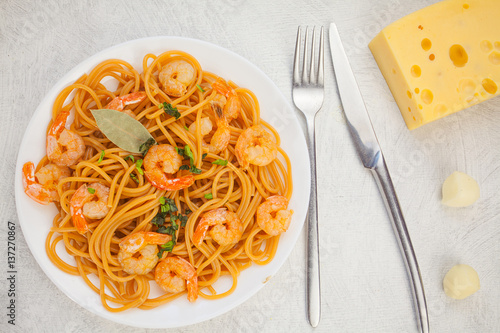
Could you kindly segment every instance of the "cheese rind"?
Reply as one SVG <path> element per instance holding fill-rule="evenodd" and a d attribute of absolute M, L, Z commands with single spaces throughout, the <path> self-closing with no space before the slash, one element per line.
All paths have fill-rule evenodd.
<path fill-rule="evenodd" d="M 500 0 L 445 0 L 415 12 L 393 23 L 385 28 L 369 43 L 369 47 L 396 101 L 407 126 L 410 130 L 498 95 L 500 82 Z"/>

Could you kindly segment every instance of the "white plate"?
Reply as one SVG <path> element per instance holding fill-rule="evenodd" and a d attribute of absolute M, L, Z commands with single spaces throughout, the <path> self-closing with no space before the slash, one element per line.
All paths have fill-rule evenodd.
<path fill-rule="evenodd" d="M 308 206 L 310 183 L 310 173 L 306 143 L 294 111 L 279 90 L 267 76 L 255 66 L 237 54 L 209 43 L 197 40 L 177 37 L 151 37 L 127 42 L 107 49 L 87 59 L 75 67 L 53 87 L 37 108 L 28 126 L 19 150 L 16 169 L 15 191 L 18 217 L 25 238 L 34 257 L 45 273 L 59 289 L 78 304 L 95 314 L 116 322 L 132 326 L 148 328 L 167 328 L 189 325 L 210 319 L 228 311 L 245 301 L 263 287 L 268 278 L 276 273 L 288 257 L 301 233 Z M 29 160 L 36 164 L 45 154 L 45 135 L 46 127 L 50 120 L 51 108 L 58 93 L 100 62 L 112 58 L 119 58 L 127 61 L 140 71 L 143 56 L 148 53 L 159 54 L 165 51 L 175 49 L 185 51 L 197 58 L 203 69 L 217 74 L 253 91 L 259 99 L 262 118 L 273 125 L 280 133 L 282 140 L 281 146 L 288 153 L 292 163 L 293 181 L 294 188 L 289 207 L 295 211 L 289 230 L 281 237 L 275 259 L 266 266 L 253 265 L 239 275 L 237 289 L 230 296 L 217 300 L 207 300 L 200 298 L 192 305 L 184 296 L 163 306 L 147 311 L 134 309 L 118 313 L 112 313 L 105 310 L 101 304 L 100 299 L 84 282 L 82 278 L 64 273 L 53 265 L 46 254 L 44 244 L 56 210 L 54 205 L 44 206 L 36 203 L 25 195 L 22 187 L 21 174 L 22 165 Z M 221 281 L 219 284 L 223 289 L 227 281 Z"/>

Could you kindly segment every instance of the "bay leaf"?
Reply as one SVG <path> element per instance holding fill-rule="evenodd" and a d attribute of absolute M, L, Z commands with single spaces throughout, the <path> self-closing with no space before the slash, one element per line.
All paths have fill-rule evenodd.
<path fill-rule="evenodd" d="M 157 143 L 148 131 L 139 121 L 120 111 L 108 109 L 98 109 L 96 110 L 91 110 L 99 129 L 107 138 L 121 149 L 134 153 L 142 153 L 141 149 L 145 143 L 150 142 Z"/>

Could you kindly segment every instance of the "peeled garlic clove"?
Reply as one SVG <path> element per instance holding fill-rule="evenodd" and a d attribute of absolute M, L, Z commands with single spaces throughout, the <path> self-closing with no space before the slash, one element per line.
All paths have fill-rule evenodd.
<path fill-rule="evenodd" d="M 471 267 L 467 265 L 463 264 L 459 264 L 452 267 L 445 276 L 443 280 L 443 286 L 445 294 L 450 297 L 456 299 L 463 299 L 473 294 L 480 289 L 480 284 L 478 275 L 476 271 Z"/>
<path fill-rule="evenodd" d="M 479 198 L 480 194 L 479 185 L 473 178 L 466 174 L 455 170 L 444 182 L 442 188 L 442 204 L 453 207 L 465 207 L 471 205 Z"/>

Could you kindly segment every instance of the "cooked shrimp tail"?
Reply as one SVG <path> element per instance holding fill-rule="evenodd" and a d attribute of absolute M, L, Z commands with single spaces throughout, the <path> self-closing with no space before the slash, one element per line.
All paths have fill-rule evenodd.
<path fill-rule="evenodd" d="M 287 210 L 288 203 L 288 199 L 283 196 L 277 195 L 268 197 L 265 202 L 261 203 L 258 208 L 256 214 L 256 219 L 259 226 L 262 229 L 268 234 L 272 236 L 275 236 L 287 230 L 290 224 L 293 210 Z"/>
<path fill-rule="evenodd" d="M 214 133 L 210 142 L 209 149 L 210 152 L 216 154 L 226 149 L 229 143 L 231 135 L 227 119 L 224 115 L 220 103 L 216 102 L 211 102 L 210 104 L 215 116 L 216 120 L 217 129 Z"/>
<path fill-rule="evenodd" d="M 35 168 L 33 162 L 28 162 L 23 165 L 22 174 L 23 178 L 22 178 L 24 190 L 27 195 L 31 198 L 40 204 L 47 205 L 54 200 L 49 190 L 45 188 L 40 184 L 36 182 L 35 175 Z"/>
<path fill-rule="evenodd" d="M 240 165 L 244 169 L 248 168 L 249 164 L 252 164 L 260 166 L 264 166 L 269 164 L 277 157 L 277 145 L 272 135 L 261 127 L 257 125 L 248 128 L 242 132 L 238 138 L 235 148 L 235 154 Z"/>
<path fill-rule="evenodd" d="M 83 139 L 76 133 L 65 128 L 66 122 L 70 112 L 68 111 L 61 111 L 57 116 L 49 130 L 47 135 L 46 148 L 47 156 L 50 161 L 60 166 L 72 166 L 82 157 L 85 151 L 85 145 Z"/>
<path fill-rule="evenodd" d="M 213 240 L 217 242 L 218 244 L 223 246 L 236 243 L 240 240 L 244 230 L 243 224 L 236 213 L 229 211 L 225 208 L 219 208 L 206 212 L 198 224 L 193 236 L 193 244 L 200 246 L 208 233 L 209 233 Z"/>
<path fill-rule="evenodd" d="M 137 274 L 141 275 L 149 273 L 154 268 L 158 261 L 158 246 L 166 243 L 172 240 L 172 236 L 167 234 L 162 234 L 154 232 L 136 232 L 125 237 L 119 244 L 120 249 L 117 257 L 124 271 L 129 274 Z"/>
<path fill-rule="evenodd" d="M 59 181 L 64 178 L 69 177 L 71 173 L 68 167 L 60 167 L 54 164 L 48 164 L 41 168 L 35 175 L 35 168 L 33 162 L 28 162 L 23 165 L 22 174 L 23 187 L 27 195 L 38 203 L 47 205 L 51 202 L 59 201 L 59 195 L 56 188 Z"/>
<path fill-rule="evenodd" d="M 119 96 L 115 98 L 110 102 L 108 104 L 105 108 L 115 110 L 119 111 L 122 111 L 126 106 L 135 104 L 143 101 L 147 96 L 145 92 L 141 91 L 139 92 L 135 92 L 127 94 L 128 95 Z"/>
<path fill-rule="evenodd" d="M 191 64 L 186 61 L 182 60 L 175 60 L 166 64 L 162 69 L 159 74 L 159 80 L 162 85 L 166 94 L 172 96 L 177 97 L 181 97 L 187 93 L 187 87 L 193 83 L 196 77 L 196 73 L 195 69 Z"/>
<path fill-rule="evenodd" d="M 188 296 L 188 300 L 191 302 L 195 302 L 198 296 L 198 280 L 195 268 L 186 260 L 180 257 L 167 257 L 159 262 L 155 270 L 155 280 L 159 286 L 167 292 L 176 293 L 184 291 L 187 286 Z"/>
<path fill-rule="evenodd" d="M 239 96 L 233 88 L 227 84 L 225 80 L 219 77 L 213 84 L 212 82 L 212 88 L 222 95 L 227 99 L 224 105 L 224 114 L 228 121 L 238 118 L 241 108 L 241 102 Z"/>
<path fill-rule="evenodd" d="M 106 186 L 99 183 L 93 183 L 88 185 L 84 184 L 74 193 L 70 201 L 70 211 L 74 226 L 80 234 L 84 234 L 89 230 L 87 218 L 92 219 L 101 219 L 106 216 L 110 209 L 107 204 L 109 193 L 109 187 Z"/>
<path fill-rule="evenodd" d="M 177 172 L 182 164 L 182 159 L 173 146 L 165 144 L 151 146 L 144 159 L 144 163 L 145 175 L 149 182 L 155 187 L 163 190 L 174 191 L 189 187 L 194 183 L 194 176 L 190 175 L 177 178 L 171 178 L 168 176 Z"/>

